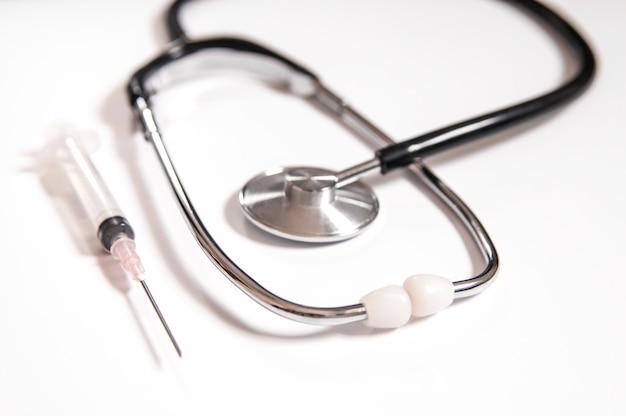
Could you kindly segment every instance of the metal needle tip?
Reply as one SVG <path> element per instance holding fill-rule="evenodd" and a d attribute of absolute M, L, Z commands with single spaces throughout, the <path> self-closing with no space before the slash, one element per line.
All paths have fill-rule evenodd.
<path fill-rule="evenodd" d="M 182 357 L 180 348 L 173 335 L 159 308 L 158 307 L 147 285 L 143 279 L 140 282 L 154 309 L 157 314 L 175 349 L 180 358 Z"/>

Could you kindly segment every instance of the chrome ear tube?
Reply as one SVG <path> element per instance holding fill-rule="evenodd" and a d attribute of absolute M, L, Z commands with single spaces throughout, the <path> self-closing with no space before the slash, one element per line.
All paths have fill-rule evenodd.
<path fill-rule="evenodd" d="M 570 101 L 580 94 L 592 80 L 595 67 L 593 54 L 584 40 L 566 21 L 540 3 L 520 0 L 512 2 L 544 23 L 569 46 L 570 52 L 578 64 L 577 72 L 562 85 L 536 98 L 436 130 L 402 142 L 395 142 L 332 91 L 312 72 L 276 52 L 254 42 L 237 38 L 216 38 L 194 41 L 188 39 L 178 21 L 178 14 L 185 1 L 177 1 L 170 10 L 167 21 L 174 41 L 172 46 L 133 75 L 128 86 L 130 102 L 146 138 L 153 145 L 191 231 L 204 252 L 221 272 L 250 297 L 268 309 L 288 318 L 301 322 L 332 325 L 361 321 L 372 327 L 388 328 L 401 326 L 413 316 L 419 317 L 434 313 L 447 306 L 455 299 L 479 294 L 492 283 L 498 268 L 498 256 L 491 240 L 479 220 L 464 202 L 425 165 L 424 158 L 441 151 L 472 141 L 533 118 Z M 461 223 L 483 257 L 484 269 L 471 278 L 451 280 L 427 274 L 411 276 L 401 285 L 386 286 L 363 296 L 355 304 L 329 308 L 302 305 L 282 298 L 261 285 L 237 265 L 220 247 L 200 219 L 175 169 L 151 106 L 151 100 L 161 90 L 191 77 L 210 75 L 216 69 L 242 72 L 322 106 L 334 118 L 371 142 L 378 148 L 373 158 L 338 172 L 312 167 L 288 167 L 259 173 L 242 188 L 239 199 L 244 213 L 250 221 L 264 230 L 284 238 L 307 242 L 334 242 L 354 237 L 376 218 L 379 201 L 369 186 L 358 180 L 371 172 L 385 173 L 395 168 L 406 167 Z"/>

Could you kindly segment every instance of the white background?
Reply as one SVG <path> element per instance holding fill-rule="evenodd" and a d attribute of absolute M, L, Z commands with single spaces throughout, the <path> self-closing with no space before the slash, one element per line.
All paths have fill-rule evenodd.
<path fill-rule="evenodd" d="M 535 125 L 433 158 L 429 165 L 473 207 L 498 247 L 502 265 L 496 281 L 485 293 L 395 331 L 375 331 L 356 325 L 331 329 L 289 322 L 261 308 L 231 285 L 206 259 L 186 229 L 150 146 L 137 134 L 123 88 L 132 72 L 164 48 L 167 40 L 162 18 L 168 1 L 0 1 L 0 117 L 2 128 L 2 275 L 0 279 L 0 415 L 108 415 L 137 413 L 156 415 L 253 414 L 420 414 L 429 415 L 624 414 L 626 285 L 624 273 L 625 233 L 626 124 L 624 120 L 626 3 L 619 0 L 550 0 L 588 37 L 599 59 L 595 83 L 579 100 Z M 334 306 L 354 303 L 372 289 L 401 282 L 412 273 L 434 273 L 462 280 L 481 268 L 455 225 L 400 172 L 368 180 L 376 189 L 383 207 L 377 223 L 356 240 L 320 248 L 289 244 L 266 236 L 247 225 L 235 205 L 236 190 L 250 177 L 270 166 L 310 164 L 338 170 L 369 159 L 372 149 L 304 102 L 251 83 L 225 79 L 169 92 L 159 107 L 168 142 L 199 211 L 226 251 L 259 281 L 284 297 L 309 305 Z M 193 37 L 227 34 L 253 38 L 306 65 L 392 137 L 402 139 L 542 93 L 563 80 L 569 69 L 552 40 L 528 18 L 501 2 L 478 0 L 363 2 L 356 1 L 218 0 L 191 4 L 182 15 Z M 175 355 L 136 283 L 127 292 L 113 261 L 99 249 L 78 208 L 49 178 L 39 176 L 37 153 L 64 125 L 97 133 L 101 144 L 91 155 L 134 226 L 149 285 L 183 350 L 182 360 Z"/>

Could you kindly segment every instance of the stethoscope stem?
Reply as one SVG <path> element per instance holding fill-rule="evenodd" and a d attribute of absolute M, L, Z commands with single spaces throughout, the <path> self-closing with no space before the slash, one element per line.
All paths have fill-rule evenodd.
<path fill-rule="evenodd" d="M 380 159 L 376 158 L 361 163 L 336 173 L 336 181 L 335 188 L 340 188 L 349 184 L 350 184 L 375 171 L 380 171 L 381 165 Z"/>

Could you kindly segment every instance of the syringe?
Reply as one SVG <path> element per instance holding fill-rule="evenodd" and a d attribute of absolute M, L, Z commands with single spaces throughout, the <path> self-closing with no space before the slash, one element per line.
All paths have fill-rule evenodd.
<path fill-rule="evenodd" d="M 51 144 L 50 152 L 47 156 L 52 158 L 60 166 L 67 177 L 86 214 L 91 221 L 101 244 L 119 263 L 128 276 L 141 284 L 177 353 L 181 357 L 181 351 L 170 329 L 152 295 L 144 279 L 145 270 L 140 259 L 135 250 L 134 231 L 107 187 L 88 155 L 79 142 L 71 136 L 64 136 Z"/>

